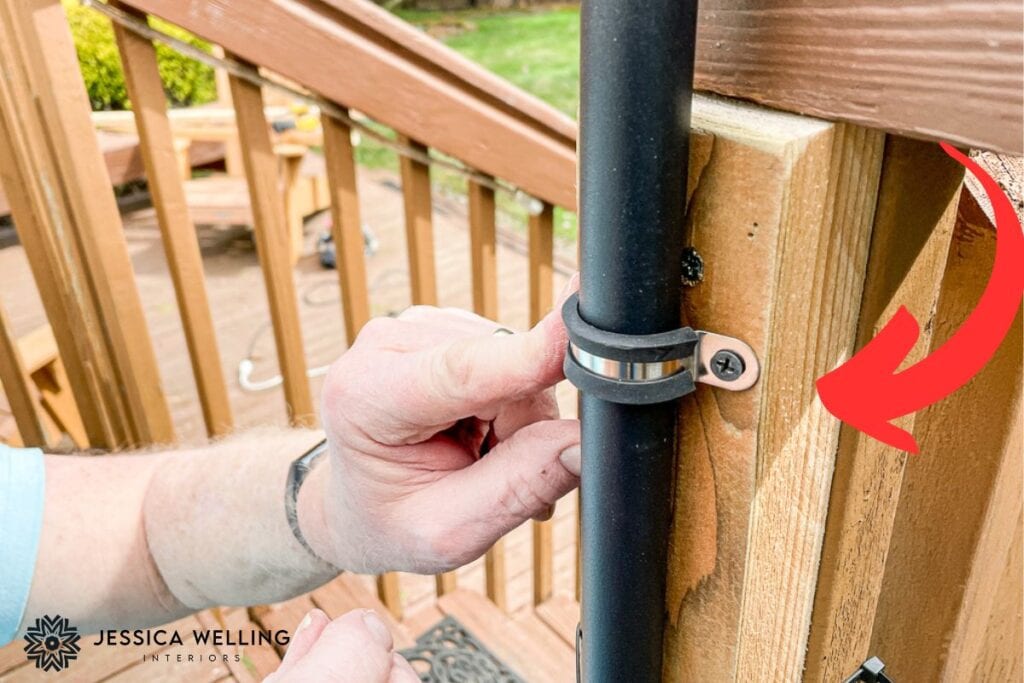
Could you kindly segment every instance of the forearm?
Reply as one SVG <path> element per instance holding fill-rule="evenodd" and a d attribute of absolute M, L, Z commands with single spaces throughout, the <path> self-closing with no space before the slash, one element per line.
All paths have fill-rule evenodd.
<path fill-rule="evenodd" d="M 213 605 L 244 605 L 274 602 L 308 591 L 336 575 L 335 569 L 313 557 L 295 538 L 284 512 L 285 486 L 289 464 L 319 441 L 316 434 L 295 430 L 260 430 L 216 446 L 201 455 L 181 454 L 159 466 L 150 485 L 143 512 L 150 552 L 170 592 L 187 607 L 198 609 Z M 309 497 L 304 490 L 300 503 L 308 507 Z"/>
<path fill-rule="evenodd" d="M 255 604 L 276 601 L 307 591 L 334 576 L 334 569 L 312 557 L 293 536 L 284 512 L 285 483 L 289 464 L 317 441 L 314 433 L 288 430 L 263 430 L 232 438 L 211 447 L 163 453 L 94 457 L 47 457 L 45 521 L 25 621 L 47 613 L 59 613 L 87 630 L 158 624 L 215 604 Z M 308 519 L 316 507 L 304 490 L 299 513 Z"/>

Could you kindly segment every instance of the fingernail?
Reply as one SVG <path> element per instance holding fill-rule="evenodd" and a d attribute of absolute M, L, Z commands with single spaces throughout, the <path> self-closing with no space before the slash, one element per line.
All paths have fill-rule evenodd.
<path fill-rule="evenodd" d="M 535 520 L 542 522 L 550 520 L 554 515 L 555 509 L 555 505 L 553 504 L 546 507 L 544 511 L 533 517 Z"/>
<path fill-rule="evenodd" d="M 577 444 L 562 451 L 559 456 L 560 461 L 566 469 L 575 475 L 579 477 L 581 466 L 581 450 L 579 445 Z"/>
<path fill-rule="evenodd" d="M 363 619 L 366 626 L 377 640 L 389 651 L 393 645 L 393 640 L 388 628 L 376 613 L 371 610 L 368 610 L 363 613 Z"/>
<path fill-rule="evenodd" d="M 300 633 L 310 625 L 312 620 L 312 612 L 308 612 L 304 617 L 297 627 L 296 630 L 295 635 L 298 635 Z"/>

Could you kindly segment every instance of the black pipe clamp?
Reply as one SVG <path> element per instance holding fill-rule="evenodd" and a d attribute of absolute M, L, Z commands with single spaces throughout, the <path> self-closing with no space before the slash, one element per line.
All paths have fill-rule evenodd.
<path fill-rule="evenodd" d="M 748 389 L 757 379 L 759 367 L 752 349 L 740 340 L 686 327 L 666 332 L 643 335 L 620 334 L 599 329 L 584 321 L 579 312 L 579 294 L 574 292 L 563 305 L 562 314 L 570 341 L 564 362 L 564 372 L 567 379 L 582 392 L 606 401 L 622 404 L 642 405 L 668 402 L 693 392 L 697 381 L 732 390 Z"/>

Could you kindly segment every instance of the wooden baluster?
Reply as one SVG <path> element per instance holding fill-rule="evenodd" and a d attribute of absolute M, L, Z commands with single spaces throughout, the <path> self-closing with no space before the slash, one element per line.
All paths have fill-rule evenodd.
<path fill-rule="evenodd" d="M 229 79 L 252 209 L 256 245 L 267 291 L 279 364 L 284 382 L 284 391 L 291 422 L 298 426 L 309 426 L 316 422 L 308 378 L 290 257 L 291 247 L 285 224 L 284 206 L 279 182 L 278 167 L 263 109 L 263 100 L 260 87 L 233 75 Z"/>
<path fill-rule="evenodd" d="M 4 125 L 0 156 L 4 186 L 8 193 L 17 226 L 59 340 L 92 445 L 100 447 L 168 443 L 174 440 L 173 428 L 124 237 L 123 227 L 110 184 L 110 176 L 98 145 L 70 31 L 59 0 L 1 1 L 0 29 L 6 84 L 1 87 Z"/>
<path fill-rule="evenodd" d="M 436 575 L 435 580 L 436 595 L 440 597 L 456 590 L 457 586 L 457 571 L 452 571 Z"/>
<path fill-rule="evenodd" d="M 400 584 L 398 573 L 392 572 L 376 576 L 378 596 L 387 608 L 390 613 L 395 619 L 400 621 L 403 616 L 403 610 L 401 601 Z"/>
<path fill-rule="evenodd" d="M 468 185 L 468 195 L 473 302 L 474 312 L 495 321 L 498 317 L 495 205 L 494 189 L 470 179 Z M 485 579 L 487 596 L 502 610 L 507 610 L 505 552 L 504 539 L 499 539 L 485 555 Z"/>
<path fill-rule="evenodd" d="M 495 204 L 494 189 L 470 179 L 468 186 L 468 205 L 470 236 L 473 307 L 476 314 L 496 321 L 498 315 Z"/>
<path fill-rule="evenodd" d="M 155 48 L 150 41 L 115 23 L 114 31 L 125 75 L 126 86 L 132 105 L 149 187 L 161 232 L 169 270 L 173 284 L 208 435 L 214 437 L 231 431 L 233 420 L 206 289 L 201 255 L 195 228 L 189 216 L 182 178 L 185 168 L 189 168 L 187 140 L 183 151 L 174 139 L 167 112 L 167 103 L 157 65 Z M 122 5 L 116 6 L 140 18 L 145 16 Z M 187 160 L 181 163 L 179 153 Z"/>
<path fill-rule="evenodd" d="M 370 306 L 366 278 L 363 238 L 357 189 L 357 176 L 350 127 L 344 122 L 326 115 L 321 117 L 325 160 L 329 185 L 328 189 L 332 216 L 332 236 L 336 253 L 336 267 L 340 284 L 342 311 L 349 346 L 353 343 L 360 329 L 370 318 Z"/>
<path fill-rule="evenodd" d="M 541 212 L 529 217 L 529 313 L 531 326 L 536 325 L 549 311 L 553 304 L 553 206 L 544 202 Z M 553 520 L 533 521 L 533 570 L 534 604 L 539 606 L 553 595 Z"/>
<path fill-rule="evenodd" d="M 400 165 L 405 216 L 412 300 L 413 304 L 437 305 L 436 274 L 433 240 L 430 170 L 428 165 L 405 156 L 400 156 Z M 399 141 L 427 155 L 427 149 L 424 145 L 401 136 Z"/>
<path fill-rule="evenodd" d="M 406 240 L 409 251 L 409 279 L 414 304 L 437 306 L 437 271 L 434 261 L 434 242 L 433 211 L 430 195 L 430 167 L 423 162 L 399 155 L 398 164 L 401 174 L 401 195 L 406 215 Z M 436 578 L 438 595 L 443 595 L 446 590 L 455 585 L 455 573 L 440 575 Z M 424 155 L 428 154 L 427 146 L 410 138 L 398 135 L 398 140 Z M 388 594 L 379 590 L 383 602 L 388 605 Z M 382 579 L 392 581 L 390 574 Z M 397 586 L 397 576 L 393 580 Z"/>
<path fill-rule="evenodd" d="M 278 144 L 274 149 L 279 161 L 283 190 L 285 217 L 290 246 L 290 261 L 293 267 L 302 255 L 304 247 L 304 212 L 308 205 L 308 201 L 303 201 L 302 194 L 305 189 L 301 175 L 302 161 L 307 149 L 305 146 L 296 144 Z"/>
<path fill-rule="evenodd" d="M 38 118 L 30 116 L 26 105 L 33 99 L 23 72 L 19 67 L 16 38 L 19 32 L 14 28 L 10 5 L 0 4 L 0 61 L 9 66 L 0 82 L 0 177 L 10 205 L 18 235 L 38 287 L 41 299 L 51 324 L 59 331 L 63 349 L 69 360 L 69 374 L 75 390 L 86 401 L 83 417 L 91 444 L 112 445 L 119 441 L 112 431 L 105 397 L 96 376 L 110 367 L 102 363 L 94 368 L 90 359 L 97 346 L 96 328 L 87 322 L 87 301 L 80 279 L 80 271 L 69 267 L 67 251 L 61 249 L 55 238 L 54 223 L 69 221 L 64 204 L 47 202 L 38 179 L 55 175 L 43 145 L 43 132 Z"/>
<path fill-rule="evenodd" d="M 48 445 L 47 431 L 33 391 L 31 378 L 23 362 L 17 342 L 14 336 L 4 309 L 0 306 L 0 382 L 17 426 L 21 441 L 26 446 L 44 447 Z"/>

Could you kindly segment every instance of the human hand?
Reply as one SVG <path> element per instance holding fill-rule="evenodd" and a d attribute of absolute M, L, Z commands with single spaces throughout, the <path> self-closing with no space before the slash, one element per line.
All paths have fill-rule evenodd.
<path fill-rule="evenodd" d="M 354 610 L 332 621 L 322 610 L 311 610 L 296 629 L 279 669 L 265 679 L 263 683 L 419 683 L 419 678 L 409 663 L 394 650 L 392 637 L 386 625 L 372 610 Z"/>
<path fill-rule="evenodd" d="M 461 566 L 481 556 L 496 540 L 531 517 L 545 517 L 556 500 L 579 484 L 579 426 L 577 420 L 560 420 L 552 386 L 564 377 L 561 368 L 568 340 L 558 307 L 533 329 L 521 334 L 495 336 L 498 324 L 462 310 L 416 306 L 397 317 L 370 320 L 351 347 L 331 368 L 324 385 L 322 418 L 330 446 L 330 459 L 313 471 L 321 492 L 300 500 L 300 524 L 314 551 L 339 568 L 368 574 L 394 570 L 436 574 Z"/>

